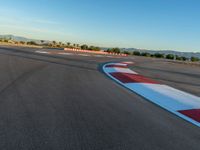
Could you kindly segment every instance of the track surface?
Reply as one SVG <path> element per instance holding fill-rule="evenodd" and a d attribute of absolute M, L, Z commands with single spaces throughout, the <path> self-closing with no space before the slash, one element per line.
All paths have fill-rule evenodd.
<path fill-rule="evenodd" d="M 41 54 L 34 53 L 35 49 L 19 48 L 11 48 L 1 47 L 0 52 L 0 149 L 8 150 L 12 149 L 27 150 L 31 149 L 82 150 L 133 150 L 131 149 L 148 150 L 175 150 L 179 149 L 184 150 L 200 150 L 200 128 L 199 128 L 181 119 L 136 95 L 117 84 L 108 78 L 98 70 L 100 64 L 104 62 L 110 61 L 131 60 L 135 62 L 134 70 L 146 76 L 162 82 L 181 90 L 200 96 L 200 71 L 199 67 L 178 64 L 174 64 L 161 60 L 146 59 L 141 57 L 127 58 L 113 58 L 73 55 L 66 56 Z"/>

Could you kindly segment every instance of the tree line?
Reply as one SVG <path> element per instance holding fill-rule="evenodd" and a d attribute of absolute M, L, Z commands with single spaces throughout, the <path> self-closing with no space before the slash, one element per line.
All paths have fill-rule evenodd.
<path fill-rule="evenodd" d="M 180 56 L 172 54 L 170 54 L 156 53 L 152 54 L 147 52 L 133 51 L 134 52 L 126 51 L 122 51 L 118 48 L 110 48 L 112 49 L 107 49 L 106 52 L 113 53 L 119 53 L 117 54 L 121 53 L 129 55 L 141 56 L 148 57 L 159 58 L 163 58 L 171 60 L 187 61 L 190 61 L 195 62 L 200 61 L 200 58 L 192 56 L 191 58 L 183 57 L 185 56 Z"/>
<path fill-rule="evenodd" d="M 26 42 L 22 41 L 17 41 L 10 39 L 8 39 L 0 38 L 0 42 L 2 42 L 14 44 L 28 45 L 41 46 L 45 47 L 46 48 L 69 48 L 80 49 L 84 50 L 99 51 L 101 50 L 100 47 L 94 46 L 89 46 L 86 44 L 81 45 L 79 44 L 73 43 L 75 44 L 73 44 L 69 42 L 59 42 L 55 41 L 47 42 L 43 40 L 37 41 L 38 42 L 34 41 L 30 41 Z"/>
<path fill-rule="evenodd" d="M 150 57 L 159 58 L 163 58 L 171 60 L 187 61 L 189 61 L 189 60 L 193 62 L 195 62 L 200 61 L 200 58 L 192 56 L 191 58 L 183 57 L 185 56 L 180 56 L 172 54 L 168 54 L 158 53 L 151 54 L 147 52 L 143 52 L 135 51 L 134 50 L 133 55 L 140 56 Z"/>

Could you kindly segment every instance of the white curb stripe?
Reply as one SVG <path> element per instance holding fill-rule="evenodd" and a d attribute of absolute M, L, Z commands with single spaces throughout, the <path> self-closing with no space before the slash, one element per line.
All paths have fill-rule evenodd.
<path fill-rule="evenodd" d="M 85 56 L 86 57 L 91 55 L 83 54 L 77 54 L 80 56 Z"/>
<path fill-rule="evenodd" d="M 57 54 L 64 55 L 73 55 L 75 54 L 69 53 L 59 53 Z"/>
<path fill-rule="evenodd" d="M 106 65 L 116 65 L 123 66 L 127 66 L 127 64 L 123 63 L 110 63 Z"/>
<path fill-rule="evenodd" d="M 199 97 L 195 96 L 190 94 L 176 89 L 166 85 L 156 84 L 137 83 L 127 83 L 129 84 L 124 84 L 126 87 L 144 97 L 147 99 L 172 111 L 184 110 L 191 109 L 195 109 L 200 108 L 200 101 Z"/>
<path fill-rule="evenodd" d="M 36 53 L 47 54 L 50 52 L 42 51 L 35 51 Z"/>
<path fill-rule="evenodd" d="M 92 56 L 99 57 L 105 57 L 102 55 L 94 55 Z"/>
<path fill-rule="evenodd" d="M 127 68 L 117 68 L 111 67 L 113 68 L 107 68 L 103 69 L 106 71 L 104 72 L 111 73 L 115 72 L 128 73 L 137 74 L 137 73 Z"/>

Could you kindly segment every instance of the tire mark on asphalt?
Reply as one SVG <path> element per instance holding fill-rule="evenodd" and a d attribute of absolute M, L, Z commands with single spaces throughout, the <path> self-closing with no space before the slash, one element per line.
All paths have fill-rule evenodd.
<path fill-rule="evenodd" d="M 5 87 L 0 90 L 0 95 L 6 91 L 11 87 L 14 85 L 20 84 L 27 79 L 37 72 L 42 70 L 43 69 L 47 67 L 47 65 L 45 64 L 37 66 L 26 72 L 25 72 L 16 78 L 15 79 L 14 74 L 11 62 L 10 63 L 9 68 L 11 68 L 7 70 L 9 70 L 9 75 L 10 73 L 11 79 L 12 81 L 5 86 Z"/>

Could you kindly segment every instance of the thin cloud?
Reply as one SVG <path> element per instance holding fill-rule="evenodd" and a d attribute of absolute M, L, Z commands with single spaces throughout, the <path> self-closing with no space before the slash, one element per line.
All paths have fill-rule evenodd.
<path fill-rule="evenodd" d="M 61 23 L 57 21 L 44 19 L 30 18 L 32 19 L 28 18 L 25 18 L 16 16 L 4 15 L 0 14 L 0 21 L 2 21 L 10 23 L 25 23 L 23 22 L 30 23 L 42 24 L 49 25 L 61 25 Z"/>
<path fill-rule="evenodd" d="M 65 35 L 61 32 L 57 31 L 53 31 L 47 30 L 40 28 L 29 27 L 23 26 L 9 25 L 4 24 L 0 24 L 0 27 L 8 28 L 17 29 L 29 31 L 40 33 L 47 33 L 61 35 Z"/>
<path fill-rule="evenodd" d="M 56 21 L 46 20 L 36 19 L 32 19 L 34 20 L 28 20 L 36 23 L 46 24 L 57 25 L 61 24 L 60 23 Z"/>

